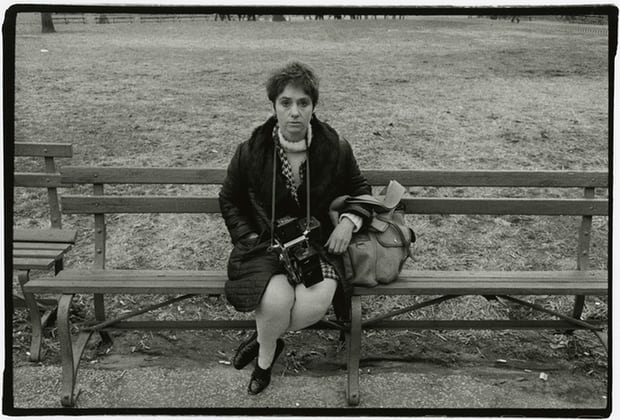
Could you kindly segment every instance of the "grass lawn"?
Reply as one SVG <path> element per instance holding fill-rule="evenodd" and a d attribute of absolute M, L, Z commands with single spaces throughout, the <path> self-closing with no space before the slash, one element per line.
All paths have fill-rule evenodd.
<path fill-rule="evenodd" d="M 313 66 L 321 78 L 320 99 L 316 113 L 351 141 L 361 168 L 448 169 L 607 170 L 609 165 L 608 100 L 609 91 L 607 35 L 576 31 L 568 25 L 544 21 L 521 22 L 452 16 L 409 17 L 403 20 L 358 20 L 223 22 L 217 21 L 117 24 L 56 24 L 57 33 L 41 35 L 37 16 L 18 16 L 15 68 L 15 141 L 72 142 L 75 157 L 60 163 L 67 165 L 194 167 L 226 167 L 236 145 L 273 112 L 263 87 L 269 70 L 295 58 Z M 428 216 L 408 219 L 418 236 L 414 260 L 408 263 L 407 268 L 516 270 L 575 269 L 579 218 Z M 221 218 L 204 216 L 133 215 L 109 217 L 108 267 L 125 268 L 224 268 L 230 246 Z M 15 224 L 24 227 L 47 227 L 44 195 L 15 188 Z M 87 267 L 92 264 L 93 246 L 92 218 L 65 215 L 63 225 L 80 229 L 78 243 L 66 262 L 69 267 Z M 594 217 L 591 247 L 591 268 L 608 269 L 608 219 Z M 446 305 L 443 315 L 488 312 L 488 302 L 472 300 Z M 607 300 L 588 298 L 585 316 L 606 316 Z M 568 298 L 554 300 L 556 307 L 568 310 L 573 302 Z M 568 197 L 579 197 L 583 191 L 544 191 Z M 440 195 L 447 191 L 417 190 L 411 194 Z M 395 303 L 390 300 L 371 303 L 367 310 Z M 110 302 L 112 311 L 122 310 L 117 298 Z M 518 190 L 501 191 L 510 196 L 529 194 Z M 16 168 L 34 165 L 29 160 L 19 160 Z M 464 189 L 457 194 L 478 194 Z M 173 194 L 183 187 L 166 189 Z M 218 191 L 203 189 L 207 195 Z"/>

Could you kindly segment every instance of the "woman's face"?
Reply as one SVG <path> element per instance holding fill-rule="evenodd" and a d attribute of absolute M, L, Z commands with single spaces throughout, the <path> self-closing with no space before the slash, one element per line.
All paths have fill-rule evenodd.
<path fill-rule="evenodd" d="M 274 107 L 281 132 L 288 141 L 294 142 L 299 141 L 305 138 L 313 111 L 314 107 L 310 96 L 301 89 L 293 85 L 289 84 L 276 99 Z"/>

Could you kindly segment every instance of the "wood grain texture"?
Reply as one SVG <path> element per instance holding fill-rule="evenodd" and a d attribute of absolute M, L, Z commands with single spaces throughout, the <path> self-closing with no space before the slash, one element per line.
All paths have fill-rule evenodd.
<path fill-rule="evenodd" d="M 18 242 L 42 242 L 65 243 L 74 244 L 77 236 L 77 230 L 69 229 L 28 229 L 14 228 L 13 233 L 13 241 Z"/>
<path fill-rule="evenodd" d="M 370 184 L 376 186 L 387 185 L 390 180 L 396 180 L 406 186 L 467 187 L 597 187 L 604 188 L 609 185 L 609 174 L 605 172 L 545 171 L 456 171 L 434 170 L 377 170 L 369 169 L 361 171 Z M 94 167 L 66 166 L 61 171 L 63 182 L 68 183 L 149 184 L 221 184 L 226 176 L 226 169 L 141 167 Z"/>
<path fill-rule="evenodd" d="M 94 196 L 79 196 L 70 195 L 62 197 L 62 208 L 64 213 L 71 214 L 100 214 L 123 213 L 220 213 L 219 200 L 213 197 L 187 196 Z"/>
<path fill-rule="evenodd" d="M 57 188 L 61 186 L 61 177 L 59 173 L 14 173 L 14 186 L 19 187 L 40 187 Z"/>
<path fill-rule="evenodd" d="M 354 287 L 354 295 L 446 295 L 483 294 L 498 295 L 502 294 L 525 295 L 543 294 L 566 295 L 586 294 L 591 295 L 605 295 L 608 289 L 608 275 L 606 271 L 488 272 L 405 271 L 397 282 L 372 288 Z M 45 293 L 87 293 L 176 294 L 180 293 L 221 294 L 227 279 L 226 272 L 199 271 L 115 270 L 64 270 L 52 279 L 32 280 L 25 286 L 28 292 Z"/>
<path fill-rule="evenodd" d="M 53 250 L 57 250 L 65 252 L 71 248 L 71 245 L 67 243 L 57 243 L 35 242 L 13 242 L 13 250 L 22 249 L 30 249 Z"/>
<path fill-rule="evenodd" d="M 14 145 L 14 152 L 15 156 L 49 157 L 72 157 L 72 145 L 65 143 L 38 143 L 16 142 Z"/>
<path fill-rule="evenodd" d="M 49 269 L 54 266 L 55 260 L 52 258 L 13 258 L 12 262 L 14 270 L 22 270 L 39 269 L 44 270 Z"/>
<path fill-rule="evenodd" d="M 226 169 L 185 168 L 129 167 L 74 167 L 68 166 L 61 169 L 62 182 L 76 184 L 100 183 L 105 184 L 222 184 L 226 175 Z"/>
<path fill-rule="evenodd" d="M 64 252 L 63 250 L 45 249 L 13 249 L 13 258 L 49 258 L 56 259 L 61 258 Z"/>
<path fill-rule="evenodd" d="M 363 173 L 371 185 L 386 185 L 392 179 L 396 180 L 405 186 L 466 187 L 599 187 L 603 188 L 609 186 L 609 174 L 605 172 L 544 171 L 457 171 L 435 170 L 364 170 Z"/>
<path fill-rule="evenodd" d="M 607 271 L 518 271 L 504 272 L 482 271 L 478 272 L 456 271 L 411 271 L 407 270 L 402 272 L 398 281 L 387 285 L 379 285 L 373 288 L 354 287 L 354 295 L 463 295 L 467 294 L 494 295 L 508 294 L 517 295 L 601 295 L 607 294 L 609 280 Z"/>
<path fill-rule="evenodd" d="M 448 214 L 527 215 L 607 215 L 608 209 L 608 201 L 604 199 L 554 199 L 462 198 L 405 198 L 401 200 L 404 205 L 406 213 L 415 214 Z M 67 195 L 62 198 L 62 204 L 63 212 L 69 214 L 145 213 L 220 213 L 219 200 L 214 197 L 188 196 L 85 196 Z"/>

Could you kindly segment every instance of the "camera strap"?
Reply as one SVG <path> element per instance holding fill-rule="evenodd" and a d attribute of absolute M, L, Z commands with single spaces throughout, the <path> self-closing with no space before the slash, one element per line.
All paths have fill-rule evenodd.
<path fill-rule="evenodd" d="M 275 245 L 275 216 L 276 186 L 277 156 L 277 145 L 274 141 L 273 148 L 274 146 L 273 161 L 272 184 L 272 191 L 271 214 L 271 247 L 273 248 Z"/>
<path fill-rule="evenodd" d="M 274 143 L 273 161 L 272 182 L 271 223 L 271 246 L 275 247 L 275 214 L 276 192 L 277 155 L 277 149 L 278 145 Z M 306 214 L 306 228 L 304 234 L 307 235 L 310 231 L 310 161 L 308 135 L 304 139 L 306 147 Z"/>
<path fill-rule="evenodd" d="M 308 235 L 310 231 L 310 155 L 308 137 L 308 132 L 304 139 L 306 147 L 306 207 L 306 213 L 307 211 L 306 220 L 306 226 L 305 235 Z"/>

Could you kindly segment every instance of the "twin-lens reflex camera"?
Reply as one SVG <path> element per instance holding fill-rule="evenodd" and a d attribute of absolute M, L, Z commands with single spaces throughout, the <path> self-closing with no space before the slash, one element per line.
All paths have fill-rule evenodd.
<path fill-rule="evenodd" d="M 316 250 L 311 247 L 310 242 L 320 242 L 320 222 L 312 216 L 308 225 L 305 218 L 296 218 L 287 216 L 276 220 L 274 228 L 276 245 L 272 248 L 278 252 L 280 259 L 283 263 L 289 275 L 290 280 L 295 284 L 303 283 L 307 288 L 323 280 L 323 278 L 319 255 Z"/>

